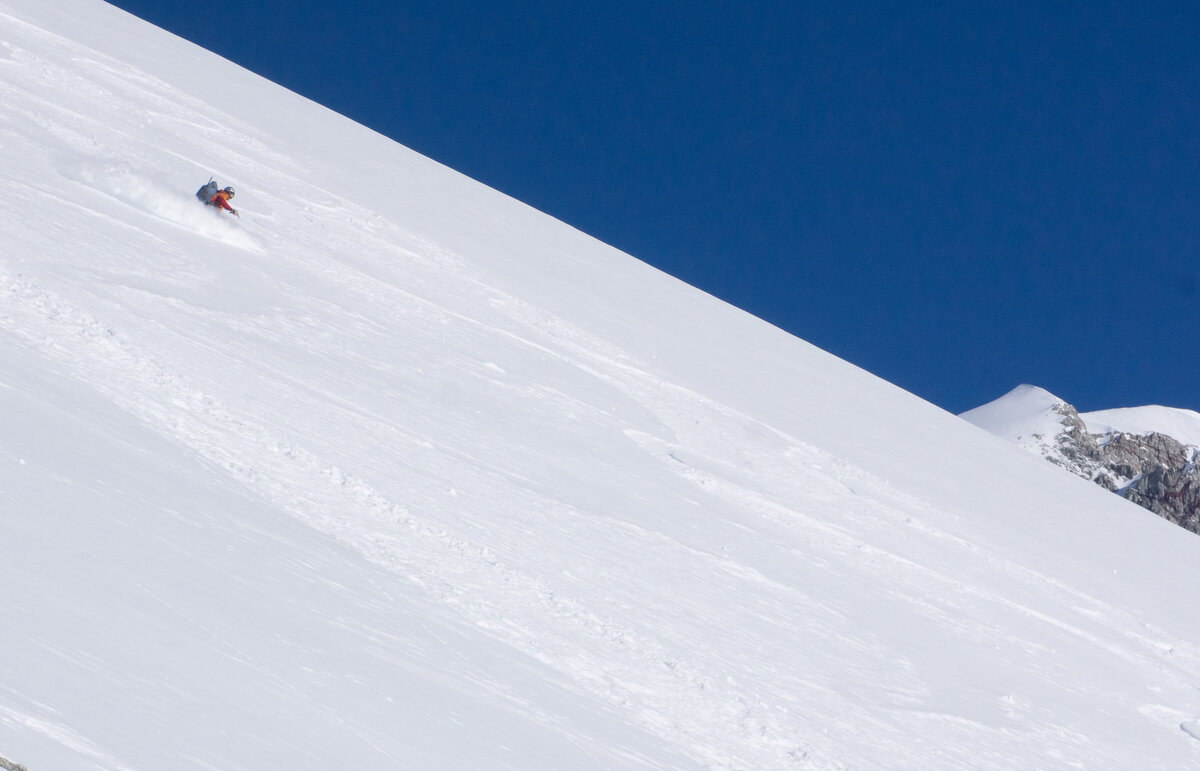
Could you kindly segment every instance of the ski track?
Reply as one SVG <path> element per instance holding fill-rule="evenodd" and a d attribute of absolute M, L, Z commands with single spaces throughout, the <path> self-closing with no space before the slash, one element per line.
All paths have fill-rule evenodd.
<path fill-rule="evenodd" d="M 136 771 L 123 764 L 110 754 L 69 727 L 44 716 L 36 714 L 28 714 L 0 704 L 0 722 L 16 728 L 23 728 L 49 741 L 67 748 L 79 755 L 89 768 L 93 768 L 99 771 Z M 26 701 L 21 695 L 10 691 L 8 701 Z M 38 713 L 51 712 L 45 706 L 33 704 Z"/>

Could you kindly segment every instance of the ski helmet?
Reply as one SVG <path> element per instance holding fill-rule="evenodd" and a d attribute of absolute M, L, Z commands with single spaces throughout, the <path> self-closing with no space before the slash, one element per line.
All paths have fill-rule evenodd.
<path fill-rule="evenodd" d="M 230 197 L 235 197 L 235 189 L 231 186 L 227 186 L 224 190 L 224 192 L 228 193 Z"/>

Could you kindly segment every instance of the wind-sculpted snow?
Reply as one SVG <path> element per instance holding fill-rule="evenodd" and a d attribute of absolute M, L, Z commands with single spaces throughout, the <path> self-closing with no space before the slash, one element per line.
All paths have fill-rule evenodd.
<path fill-rule="evenodd" d="M 1200 761 L 1200 626 L 1189 589 L 1200 579 L 1200 547 L 1151 515 L 1030 459 L 898 389 L 389 141 L 97 2 L 0 2 L 0 231 L 9 247 L 0 258 L 0 540 L 7 552 L 0 601 L 11 634 L 0 640 L 0 750 L 30 768 L 724 769 L 1188 767 Z M 210 173 L 239 188 L 240 223 L 223 219 L 191 198 Z"/>

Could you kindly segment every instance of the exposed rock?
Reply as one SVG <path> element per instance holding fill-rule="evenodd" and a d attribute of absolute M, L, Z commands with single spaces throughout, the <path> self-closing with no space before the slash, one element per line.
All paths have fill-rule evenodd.
<path fill-rule="evenodd" d="M 1200 482 L 1195 465 L 1181 469 L 1171 469 L 1161 466 L 1151 469 L 1124 492 L 1126 498 L 1194 532 L 1200 533 Z"/>
<path fill-rule="evenodd" d="M 1043 457 L 1075 474 L 1099 481 L 1103 476 L 1106 469 L 1103 452 L 1097 437 L 1088 433 L 1086 425 L 1075 408 L 1063 402 L 1052 407 L 1052 412 L 1060 416 L 1062 427 L 1057 435 L 1052 437 L 1037 436 Z"/>
<path fill-rule="evenodd" d="M 1163 434 L 1153 433 L 1140 436 L 1126 433 L 1090 434 L 1074 408 L 1065 404 L 1055 410 L 1063 415 L 1063 430 L 1049 446 L 1055 451 L 1045 453 L 1049 460 L 1112 491 L 1145 508 L 1194 532 L 1200 533 L 1200 472 L 1193 461 L 1197 450 Z"/>
<path fill-rule="evenodd" d="M 7 771 L 28 771 L 25 767 L 19 764 L 14 763 L 1 756 L 0 757 L 0 769 L 4 769 Z"/>
<path fill-rule="evenodd" d="M 1089 459 L 1093 457 L 1093 446 L 1098 449 L 1099 474 L 1085 474 L 1102 486 L 1194 532 L 1200 533 L 1200 476 L 1193 461 L 1197 448 L 1186 446 L 1173 438 L 1159 433 L 1152 433 L 1141 436 L 1125 433 L 1080 436 L 1071 432 L 1064 432 L 1062 439 L 1072 445 L 1076 454 Z"/>
<path fill-rule="evenodd" d="M 1170 437 L 1155 432 L 1141 437 L 1120 433 L 1113 436 L 1103 448 L 1103 457 L 1108 467 L 1131 479 L 1142 475 L 1159 468 L 1183 469 L 1188 463 L 1191 453 L 1181 443 Z"/>

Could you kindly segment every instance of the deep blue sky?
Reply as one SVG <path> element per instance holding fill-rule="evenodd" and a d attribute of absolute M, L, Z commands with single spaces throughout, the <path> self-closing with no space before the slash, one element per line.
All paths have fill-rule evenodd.
<path fill-rule="evenodd" d="M 1200 4 L 1192 2 L 964 3 L 848 2 L 435 2 L 275 0 L 210 3 L 114 0 L 117 5 L 536 207 L 954 412 L 977 406 L 1024 382 L 1040 385 L 1084 410 L 1153 404 L 1200 409 Z"/>

